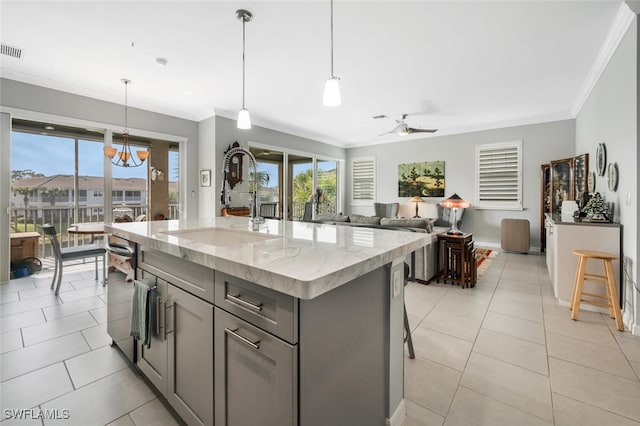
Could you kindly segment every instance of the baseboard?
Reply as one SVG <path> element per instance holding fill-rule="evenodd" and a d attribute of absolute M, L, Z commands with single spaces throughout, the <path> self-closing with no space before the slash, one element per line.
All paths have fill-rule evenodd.
<path fill-rule="evenodd" d="M 402 399 L 395 411 L 391 417 L 385 421 L 385 426 L 403 426 L 406 416 L 406 408 L 405 401 L 406 400 Z"/>

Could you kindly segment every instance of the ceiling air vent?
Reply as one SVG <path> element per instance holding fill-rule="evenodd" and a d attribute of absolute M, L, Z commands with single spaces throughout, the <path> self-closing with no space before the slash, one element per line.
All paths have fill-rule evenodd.
<path fill-rule="evenodd" d="M 7 45 L 3 43 L 2 43 L 0 48 L 0 52 L 1 54 L 10 56 L 16 58 L 21 58 L 22 53 L 22 49 Z"/>

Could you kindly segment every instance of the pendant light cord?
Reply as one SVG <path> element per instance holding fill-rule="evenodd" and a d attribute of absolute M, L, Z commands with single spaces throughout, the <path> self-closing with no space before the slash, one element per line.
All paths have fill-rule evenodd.
<path fill-rule="evenodd" d="M 331 12 L 330 27 L 331 49 L 331 78 L 334 78 L 334 34 L 333 36 L 334 30 L 334 21 L 333 0 L 331 0 Z"/>
<path fill-rule="evenodd" d="M 246 18 L 243 17 L 242 21 L 243 25 L 243 44 L 242 65 L 242 109 L 245 109 L 245 30 Z"/>
<path fill-rule="evenodd" d="M 124 81 L 125 85 L 125 126 L 124 133 L 128 133 L 128 87 L 129 81 L 126 80 Z"/>

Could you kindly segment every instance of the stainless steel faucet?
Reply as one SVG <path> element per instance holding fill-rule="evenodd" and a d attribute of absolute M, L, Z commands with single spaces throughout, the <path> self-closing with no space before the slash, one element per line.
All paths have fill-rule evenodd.
<path fill-rule="evenodd" d="M 235 147 L 227 151 L 223 160 L 223 169 L 224 173 L 222 185 L 221 198 L 221 202 L 228 208 L 227 199 L 227 176 L 230 170 L 230 162 L 232 157 L 237 154 L 241 154 L 245 155 L 249 158 L 250 174 L 250 182 L 252 182 L 251 203 L 250 216 L 252 225 L 256 225 L 264 222 L 264 218 L 260 217 L 259 212 L 258 198 L 259 188 L 259 180 L 257 174 L 257 163 L 255 158 L 249 150 L 242 147 Z"/>

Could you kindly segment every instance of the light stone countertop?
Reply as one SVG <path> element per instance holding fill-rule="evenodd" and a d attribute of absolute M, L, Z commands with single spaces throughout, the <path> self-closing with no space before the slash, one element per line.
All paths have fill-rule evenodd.
<path fill-rule="evenodd" d="M 203 219 L 116 223 L 104 226 L 106 232 L 151 248 L 200 264 L 301 299 L 311 299 L 395 260 L 402 259 L 408 254 L 420 247 L 431 244 L 431 234 L 369 228 L 273 220 L 268 220 L 260 226 L 258 231 L 251 231 L 248 217 L 216 217 Z"/>

